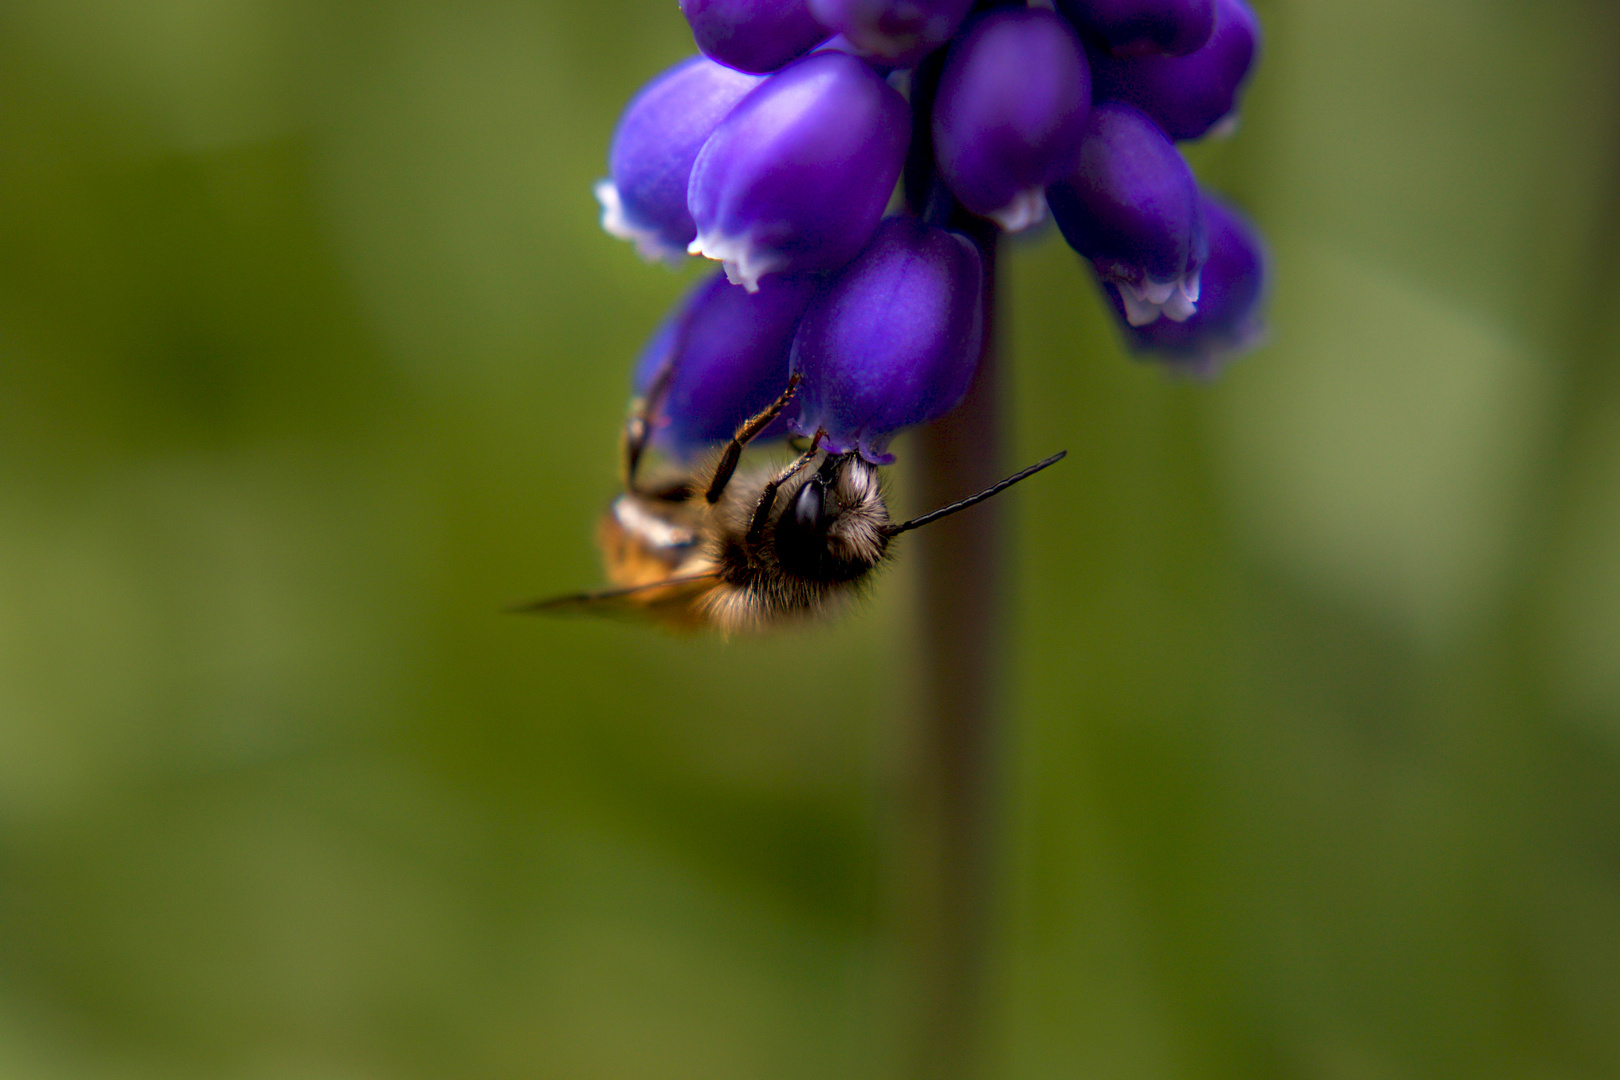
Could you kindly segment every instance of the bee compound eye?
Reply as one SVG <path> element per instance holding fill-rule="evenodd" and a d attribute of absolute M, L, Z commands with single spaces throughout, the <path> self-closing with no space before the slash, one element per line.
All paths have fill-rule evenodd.
<path fill-rule="evenodd" d="M 824 483 L 817 477 L 804 484 L 794 496 L 791 505 L 779 520 L 775 533 L 776 554 L 784 572 L 801 577 L 814 577 L 825 553 L 824 514 L 826 496 Z"/>
<path fill-rule="evenodd" d="M 796 527 L 807 532 L 815 530 L 821 518 L 824 504 L 823 485 L 813 479 L 802 486 L 794 500 L 793 519 Z"/>

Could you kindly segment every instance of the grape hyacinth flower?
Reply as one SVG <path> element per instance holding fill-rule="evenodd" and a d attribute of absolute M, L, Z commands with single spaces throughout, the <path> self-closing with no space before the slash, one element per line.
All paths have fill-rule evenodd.
<path fill-rule="evenodd" d="M 1026 5 L 975 0 L 680 0 L 703 53 L 659 76 L 631 102 L 613 138 L 609 179 L 599 184 L 604 227 L 654 256 L 673 260 L 682 251 L 720 261 L 726 270 L 693 291 L 648 347 L 636 377 L 639 392 L 665 379 L 652 444 L 684 458 L 723 438 L 794 371 L 803 377 L 787 419 L 806 435 L 825 428 L 825 446 L 887 462 L 891 436 L 951 409 L 971 383 L 989 313 L 981 311 L 997 235 L 1037 222 L 1048 207 L 1065 239 L 1098 275 L 1132 349 L 1164 354 L 1178 370 L 1207 371 L 1257 339 L 1265 268 L 1259 236 L 1234 212 L 1203 194 L 1174 142 L 1201 137 L 1230 120 L 1259 46 L 1259 26 L 1245 0 L 1062 0 Z M 887 209 L 903 172 L 906 205 Z"/>
<path fill-rule="evenodd" d="M 776 275 L 763 282 L 753 294 L 731 285 L 720 271 L 700 283 L 655 333 L 637 364 L 633 384 L 637 397 L 649 397 L 657 385 L 659 402 L 651 419 L 650 444 L 684 459 L 730 437 L 739 424 L 774 400 L 788 381 L 791 346 L 801 318 L 819 283 L 813 278 Z M 765 439 L 785 435 L 791 410 L 764 433 Z"/>
<path fill-rule="evenodd" d="M 1214 0 L 1056 0 L 1057 10 L 1084 32 L 1099 38 L 1113 55 L 1120 57 L 1139 57 L 1163 54 L 1178 56 L 1188 54 L 1202 47 L 1212 36 L 1216 18 Z"/>
<path fill-rule="evenodd" d="M 633 99 L 617 126 L 609 152 L 610 178 L 598 182 L 595 192 L 603 208 L 602 226 L 613 236 L 633 241 L 644 259 L 679 262 L 697 231 L 687 204 L 687 188 L 694 161 L 705 142 L 732 108 L 761 81 L 700 56 L 684 61 L 657 77 Z"/>
<path fill-rule="evenodd" d="M 1091 79 L 1083 47 L 1076 32 L 1054 12 L 1036 8 L 998 10 L 979 21 L 952 48 L 946 60 L 933 112 L 933 132 L 938 169 L 950 190 L 968 211 L 994 220 L 1008 231 L 1018 231 L 1044 218 L 1044 188 L 1068 171 L 1080 146 L 1090 105 Z"/>
<path fill-rule="evenodd" d="M 1152 56 L 1125 60 L 1099 53 L 1092 57 L 1097 99 L 1130 104 L 1151 118 L 1174 141 L 1197 139 L 1234 118 L 1238 97 L 1254 62 L 1260 44 L 1259 22 L 1243 0 L 1217 0 L 1215 30 L 1207 45 L 1185 56 Z"/>
<path fill-rule="evenodd" d="M 1265 253 L 1257 232 L 1240 213 L 1206 194 L 1201 203 L 1209 240 L 1209 255 L 1203 270 L 1198 312 L 1180 323 L 1162 319 L 1144 326 L 1133 326 L 1126 331 L 1127 344 L 1138 353 L 1164 358 L 1172 368 L 1200 377 L 1213 377 L 1228 358 L 1256 345 L 1263 332 L 1260 316 L 1265 284 Z M 1104 285 L 1117 312 L 1124 313 L 1124 301 L 1117 285 Z"/>
<path fill-rule="evenodd" d="M 972 0 L 809 0 L 809 9 L 824 25 L 841 33 L 854 49 L 864 56 L 892 67 L 909 67 L 940 46 L 949 41 L 972 6 Z"/>
<path fill-rule="evenodd" d="M 690 293 L 652 339 L 634 375 L 642 405 L 630 426 L 663 452 L 688 460 L 729 438 L 742 420 L 773 399 L 787 405 L 761 438 L 795 432 L 814 441 L 780 476 L 822 461 L 801 492 L 891 461 L 890 442 L 909 427 L 926 424 L 909 445 L 923 505 L 959 510 L 962 494 L 998 491 L 1000 425 L 993 337 L 999 234 L 1033 223 L 1048 206 L 1064 238 L 1096 274 L 1129 348 L 1162 358 L 1170 371 L 1205 376 L 1259 338 L 1266 269 L 1261 238 L 1239 214 L 1202 192 L 1175 142 L 1202 137 L 1231 117 L 1260 40 L 1245 0 L 679 0 L 706 59 L 668 73 L 633 102 L 615 137 L 604 224 L 664 252 L 681 247 L 725 266 Z M 930 921 L 919 946 L 931 983 L 917 1076 L 954 1076 L 974 1056 L 972 1003 L 983 1001 L 985 868 L 985 761 L 996 704 L 997 529 L 979 513 L 978 521 L 919 533 L 918 654 L 930 660 L 921 684 L 925 858 L 919 909 L 956 915 Z"/>
<path fill-rule="evenodd" d="M 800 325 L 792 347 L 792 370 L 803 377 L 794 429 L 806 435 L 823 432 L 822 445 L 834 452 L 858 451 L 868 460 L 879 465 L 893 460 L 885 449 L 895 431 L 944 415 L 966 394 L 978 361 L 982 334 L 982 264 L 977 248 L 965 238 L 907 216 L 886 219 L 864 251 L 815 298 Z"/>
<path fill-rule="evenodd" d="M 832 35 L 810 11 L 807 0 L 681 0 L 680 7 L 691 27 L 696 43 L 703 53 L 718 62 L 743 72 L 766 73 L 775 71 Z"/>
<path fill-rule="evenodd" d="M 855 257 L 875 230 L 901 170 L 910 132 L 910 116 L 904 99 L 864 62 L 840 51 L 822 51 L 797 61 L 770 78 L 748 96 L 720 123 L 697 157 L 690 178 L 687 201 L 699 232 L 688 250 L 724 263 L 729 278 L 753 291 L 761 277 L 771 273 L 833 270 Z"/>
<path fill-rule="evenodd" d="M 1181 322 L 1193 315 L 1200 293 L 1200 271 L 1208 249 L 1196 178 L 1166 135 L 1143 114 L 1127 105 L 1103 104 L 1092 110 L 1075 169 L 1048 190 L 1053 213 L 1065 238 L 1076 251 L 1091 260 L 1103 280 L 1119 287 L 1129 325 L 1143 326 L 1163 316 Z"/>

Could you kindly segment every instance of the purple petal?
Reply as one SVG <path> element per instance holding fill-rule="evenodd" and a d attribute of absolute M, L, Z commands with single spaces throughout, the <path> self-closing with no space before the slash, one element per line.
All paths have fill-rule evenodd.
<path fill-rule="evenodd" d="M 971 212 L 996 219 L 1011 231 L 1035 222 L 1015 212 L 1032 206 L 1039 221 L 1040 191 L 1072 168 L 1083 137 L 1090 100 L 1090 77 L 1083 47 L 1073 29 L 1054 13 L 1041 9 L 1003 9 L 979 21 L 948 53 L 933 113 L 935 151 L 941 174 L 954 195 Z"/>
<path fill-rule="evenodd" d="M 721 272 L 700 283 L 654 333 L 638 362 L 634 382 L 635 392 L 644 397 L 663 376 L 668 382 L 652 418 L 653 445 L 683 457 L 732 436 L 739 425 L 779 396 L 788 383 L 790 350 L 799 320 L 820 282 L 814 278 L 773 276 L 754 294 L 729 283 Z M 759 437 L 769 439 L 786 435 L 786 418 L 781 418 Z"/>
<path fill-rule="evenodd" d="M 1162 54 L 1185 55 L 1202 47 L 1211 37 L 1215 21 L 1215 0 L 1056 0 L 1057 9 L 1081 31 L 1101 38 L 1114 55 L 1122 57 Z"/>
<path fill-rule="evenodd" d="M 1202 291 L 1196 314 L 1180 323 L 1162 319 L 1143 327 L 1126 327 L 1127 343 L 1138 352 L 1158 354 L 1186 373 L 1210 377 L 1231 357 L 1256 345 L 1263 335 L 1262 312 L 1266 287 L 1266 256 L 1258 232 L 1238 211 L 1207 195 L 1203 199 L 1203 210 L 1208 229 L 1210 250 L 1202 275 Z M 1123 318 L 1126 306 L 1116 286 L 1106 286 L 1110 300 Z"/>
<path fill-rule="evenodd" d="M 1092 108 L 1075 170 L 1047 190 L 1053 214 L 1068 244 L 1092 262 L 1103 280 L 1119 286 L 1131 325 L 1149 324 L 1162 315 L 1179 322 L 1194 313 L 1200 293 L 1200 270 L 1208 250 L 1197 185 L 1192 172 L 1168 138 L 1145 115 L 1126 105 L 1104 104 Z"/>
<path fill-rule="evenodd" d="M 1233 112 L 1259 47 L 1260 31 L 1257 19 L 1243 0 L 1218 0 L 1215 31 L 1209 42 L 1197 51 L 1182 57 L 1161 56 L 1121 59 L 1099 54 L 1092 57 L 1097 99 L 1132 104 L 1152 119 L 1174 140 L 1198 139 Z"/>
<path fill-rule="evenodd" d="M 884 451 L 891 436 L 902 428 L 938 417 L 956 405 L 965 394 L 979 360 L 982 332 L 982 264 L 977 249 L 965 238 L 905 216 L 886 219 L 866 249 L 813 300 L 801 323 L 792 349 L 792 368 L 804 377 L 799 390 L 800 415 L 792 427 L 805 435 L 824 429 L 823 445 L 833 452 L 859 451 L 867 460 L 881 465 L 893 459 Z"/>
<path fill-rule="evenodd" d="M 875 230 L 900 172 L 910 135 L 910 116 L 906 101 L 861 60 L 839 51 L 823 51 L 801 59 L 765 81 L 725 118 L 697 156 L 688 191 L 688 203 L 699 233 L 688 250 L 725 263 L 728 276 L 752 290 L 766 274 L 833 270 L 855 257 Z"/>
<path fill-rule="evenodd" d="M 810 11 L 825 25 L 841 32 L 859 52 L 895 67 L 908 67 L 949 40 L 972 5 L 972 0 L 809 0 Z"/>
<path fill-rule="evenodd" d="M 697 56 L 674 66 L 650 82 L 630 102 L 620 120 L 609 151 L 610 178 L 597 183 L 596 194 L 603 207 L 602 228 L 616 237 L 634 241 L 643 258 L 680 262 L 697 231 L 686 202 L 689 178 L 698 152 L 725 115 L 762 80 Z"/>
<path fill-rule="evenodd" d="M 775 71 L 829 37 L 831 32 L 820 24 L 810 12 L 806 0 L 680 0 L 680 6 L 690 25 L 697 45 L 706 55 L 721 63 L 745 72 L 764 73 Z"/>

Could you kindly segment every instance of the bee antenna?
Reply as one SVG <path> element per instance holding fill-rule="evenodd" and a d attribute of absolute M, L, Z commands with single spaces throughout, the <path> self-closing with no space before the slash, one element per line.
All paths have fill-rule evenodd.
<path fill-rule="evenodd" d="M 959 501 L 886 529 L 887 535 L 892 536 L 924 526 L 988 499 L 1017 483 L 1039 472 L 1063 459 L 1068 451 L 1065 450 L 1022 470 L 986 489 Z"/>

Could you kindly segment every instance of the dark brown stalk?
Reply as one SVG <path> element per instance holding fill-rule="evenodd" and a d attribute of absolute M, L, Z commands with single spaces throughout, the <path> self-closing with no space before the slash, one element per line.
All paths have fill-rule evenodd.
<path fill-rule="evenodd" d="M 915 956 L 913 971 L 919 989 L 911 1073 L 920 1080 L 964 1080 L 979 1073 L 996 813 L 995 778 L 1003 685 L 1004 612 L 1001 531 L 1002 499 L 994 499 L 919 531 L 908 555 L 917 569 L 918 727 L 914 735 L 913 818 L 906 845 L 908 930 Z M 995 292 L 996 228 L 966 216 L 951 223 L 977 242 L 985 262 L 984 346 L 976 378 L 963 405 L 919 433 L 911 448 L 913 493 L 918 507 L 941 506 L 1003 478 Z"/>

